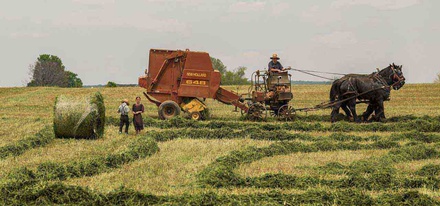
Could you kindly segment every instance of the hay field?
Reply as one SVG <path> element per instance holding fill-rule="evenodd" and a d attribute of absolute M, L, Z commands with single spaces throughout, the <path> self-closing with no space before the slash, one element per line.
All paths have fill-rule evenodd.
<path fill-rule="evenodd" d="M 343 121 L 333 124 L 329 122 L 330 109 L 298 114 L 298 120 L 291 122 L 279 122 L 272 118 L 265 122 L 245 122 L 240 120 L 240 113 L 231 112 L 235 108 L 212 100 L 206 100 L 213 116 L 209 121 L 195 122 L 180 118 L 169 121 L 157 120 L 157 107 L 144 100 L 146 129 L 137 137 L 132 124 L 128 135 L 118 135 L 118 117 L 117 110 L 121 99 L 127 98 L 133 103 L 136 96 L 142 96 L 143 88 L 91 88 L 75 89 L 53 88 L 0 88 L 0 126 L 0 204 L 124 204 L 133 205 L 156 204 L 210 204 L 317 205 L 385 205 L 389 204 L 440 205 L 440 84 L 408 84 L 398 91 L 391 91 L 391 101 L 385 103 L 387 123 L 370 123 L 356 124 Z M 54 100 L 59 94 L 88 95 L 100 91 L 105 100 L 107 121 L 104 137 L 96 140 L 64 139 L 55 139 L 52 130 Z M 309 107 L 328 100 L 329 85 L 295 85 L 293 89 L 294 99 L 291 103 L 295 108 Z M 243 94 L 247 91 L 247 86 L 226 87 Z M 359 105 L 358 115 L 365 111 L 365 105 Z"/>

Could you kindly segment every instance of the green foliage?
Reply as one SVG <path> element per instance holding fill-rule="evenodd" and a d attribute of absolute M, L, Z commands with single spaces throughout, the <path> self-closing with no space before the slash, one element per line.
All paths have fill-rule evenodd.
<path fill-rule="evenodd" d="M 227 68 L 220 59 L 217 59 L 213 57 L 210 57 L 212 64 L 212 68 L 213 66 L 214 70 L 218 70 L 221 73 L 222 77 L 226 74 L 227 69 L 225 68 Z"/>
<path fill-rule="evenodd" d="M 109 81 L 108 81 L 106 85 L 106 87 L 117 87 L 117 84 L 115 82 Z"/>
<path fill-rule="evenodd" d="M 248 80 L 245 76 L 245 72 L 247 68 L 243 66 L 241 66 L 232 71 L 228 71 L 227 68 L 220 59 L 217 59 L 213 57 L 209 57 L 211 58 L 212 65 L 214 69 L 219 71 L 221 74 L 221 81 L 222 85 L 239 85 L 248 84 L 249 82 Z"/>
<path fill-rule="evenodd" d="M 37 58 L 38 63 L 39 62 L 50 62 L 57 63 L 57 65 L 59 65 L 64 71 L 65 67 L 64 64 L 63 64 L 61 59 L 57 56 L 48 54 L 43 54 L 41 55 Z"/>
<path fill-rule="evenodd" d="M 72 88 L 81 88 L 83 86 L 83 82 L 82 81 L 78 76 L 77 74 L 70 71 L 66 71 L 65 74 L 66 72 L 67 80 L 67 87 Z"/>
<path fill-rule="evenodd" d="M 245 71 L 248 69 L 245 67 L 241 66 L 232 71 L 227 71 L 222 78 L 222 85 L 244 85 L 249 83 L 248 79 L 245 76 Z"/>

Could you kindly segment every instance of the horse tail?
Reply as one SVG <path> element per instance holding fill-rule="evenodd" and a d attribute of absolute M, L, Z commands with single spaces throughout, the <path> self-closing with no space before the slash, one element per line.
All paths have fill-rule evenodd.
<path fill-rule="evenodd" d="M 333 82 L 332 85 L 330 92 L 329 99 L 330 97 L 330 102 L 334 102 L 338 97 L 339 91 L 338 93 L 339 89 L 338 87 L 340 86 L 338 82 L 338 80 L 337 80 Z"/>
<path fill-rule="evenodd" d="M 334 101 L 338 100 L 339 97 L 341 92 L 341 87 L 343 83 L 344 82 L 349 78 L 346 76 L 343 77 L 339 79 L 336 79 L 332 84 L 332 86 L 330 92 L 329 99 L 330 97 L 330 102 L 334 102 Z"/>

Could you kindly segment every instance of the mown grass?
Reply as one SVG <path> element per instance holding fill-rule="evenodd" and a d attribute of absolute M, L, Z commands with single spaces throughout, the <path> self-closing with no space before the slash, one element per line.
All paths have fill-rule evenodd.
<path fill-rule="evenodd" d="M 138 158 L 133 161 L 116 161 L 118 166 L 104 167 L 91 167 L 98 172 L 90 173 L 69 173 L 67 168 L 79 168 L 87 162 L 100 165 L 106 161 L 90 161 L 126 152 L 130 144 L 137 142 L 132 125 L 128 136 L 117 134 L 118 115 L 116 111 L 121 99 L 142 96 L 142 88 L 100 88 L 78 89 L 43 88 L 0 88 L 0 99 L 3 103 L 0 113 L 0 148 L 16 147 L 20 152 L 7 153 L 0 161 L 0 184 L 8 184 L 11 177 L 7 175 L 19 168 L 26 167 L 36 178 L 36 182 L 26 186 L 21 185 L 3 198 L 1 204 L 29 204 L 33 203 L 48 204 L 137 204 L 141 203 L 176 204 L 311 204 L 338 205 L 351 204 L 364 205 L 403 204 L 436 205 L 438 196 L 439 162 L 435 152 L 439 146 L 440 116 L 440 85 L 407 85 L 400 91 L 392 91 L 392 100 L 386 103 L 387 123 L 358 124 L 343 122 L 331 125 L 328 120 L 330 111 L 326 110 L 299 114 L 298 122 L 283 123 L 270 118 L 267 122 L 241 122 L 239 113 L 230 112 L 235 108 L 212 100 L 207 101 L 213 116 L 210 121 L 196 122 L 180 119 L 165 122 L 157 120 L 157 111 L 155 106 L 145 101 L 146 134 L 157 141 L 160 151 L 148 157 Z M 32 144 L 21 144 L 52 123 L 53 100 L 60 94 L 86 95 L 100 90 L 105 100 L 108 124 L 103 140 L 76 140 L 56 139 L 40 146 Z M 220 158 L 242 151 L 249 146 L 261 150 L 283 142 L 302 145 L 312 151 L 269 156 L 263 155 L 259 160 L 237 166 L 223 175 L 233 174 L 237 181 L 220 188 L 202 182 L 199 175 L 212 166 Z M 290 103 L 296 108 L 312 106 L 327 100 L 329 85 L 309 86 L 294 86 L 294 100 Z M 404 151 L 410 147 L 422 152 Z M 366 105 L 360 105 L 358 112 L 364 109 Z M 245 91 L 246 87 L 241 87 L 239 91 Z M 353 172 L 357 168 L 363 172 Z"/>

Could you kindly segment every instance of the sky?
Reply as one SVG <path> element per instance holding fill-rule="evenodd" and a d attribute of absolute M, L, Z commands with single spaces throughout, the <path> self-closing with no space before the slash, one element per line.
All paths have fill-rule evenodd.
<path fill-rule="evenodd" d="M 186 49 L 209 52 L 211 56 L 222 60 L 230 71 L 242 65 L 248 68 L 246 75 L 249 78 L 253 71 L 266 68 L 272 54 L 277 53 L 284 67 L 343 73 L 371 73 L 377 68 L 383 68 L 392 63 L 403 65 L 403 71 L 408 83 L 432 83 L 440 69 L 439 49 L 440 43 L 440 1 L 436 0 L 296 0 L 285 1 L 273 0 L 268 1 L 250 0 L 244 1 L 222 0 L 132 0 L 128 1 L 110 0 L 35 0 L 31 1 L 17 0 L 0 0 L 0 87 L 24 86 L 29 79 L 29 65 L 32 65 L 40 54 L 50 54 L 59 56 L 68 70 L 77 73 L 86 85 L 104 84 L 110 81 L 126 84 L 136 84 L 138 76 L 142 75 L 148 66 L 148 53 L 151 48 L 176 49 Z M 304 80 L 321 81 L 322 79 L 291 71 L 294 80 Z"/>

